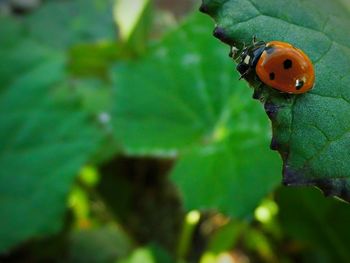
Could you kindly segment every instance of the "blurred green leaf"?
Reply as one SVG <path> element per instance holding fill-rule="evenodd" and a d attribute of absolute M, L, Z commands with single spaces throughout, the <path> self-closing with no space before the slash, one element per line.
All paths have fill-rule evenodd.
<path fill-rule="evenodd" d="M 185 205 L 188 209 L 207 208 L 219 209 L 233 216 L 248 216 L 259 202 L 278 182 L 277 176 L 279 167 L 277 155 L 268 150 L 268 124 L 263 115 L 263 110 L 249 99 L 250 92 L 243 82 L 238 82 L 238 76 L 234 73 L 223 49 L 206 33 L 211 24 L 204 17 L 195 16 L 153 48 L 153 52 L 140 61 L 121 64 L 114 69 L 116 102 L 114 108 L 115 133 L 122 143 L 127 154 L 139 155 L 174 156 L 180 154 L 181 158 L 173 173 L 173 177 L 184 197 Z"/>
<path fill-rule="evenodd" d="M 305 252 L 301 251 L 304 255 L 307 262 L 349 262 L 350 256 L 350 232 L 348 229 L 348 223 L 350 219 L 350 209 L 346 203 L 336 200 L 323 198 L 322 194 L 317 189 L 289 189 L 283 188 L 278 192 L 277 199 L 280 209 L 279 218 L 284 231 L 288 236 L 300 241 L 304 244 Z"/>
<path fill-rule="evenodd" d="M 68 262 L 77 263 L 81 262 L 84 263 L 88 262 L 91 263 L 112 263 L 119 259 L 127 256 L 132 250 L 131 240 L 116 225 L 108 225 L 97 229 L 78 230 L 72 233 L 70 239 L 69 259 Z"/>
<path fill-rule="evenodd" d="M 21 28 L 21 24 L 16 20 L 9 17 L 4 17 L 0 16 L 0 22 L 2 26 L 0 28 L 0 44 L 1 48 L 6 47 L 10 47 L 17 42 L 23 32 L 22 32 Z"/>
<path fill-rule="evenodd" d="M 198 21 L 193 20 L 166 38 L 157 46 L 143 60 L 120 64 L 114 69 L 113 74 L 115 81 L 115 92 L 117 100 L 114 109 L 114 113 L 117 118 L 115 122 L 117 135 L 123 140 L 126 152 L 134 154 L 157 154 L 162 155 L 166 153 L 172 154 L 177 153 L 179 149 L 188 148 L 201 142 L 210 140 L 224 107 L 227 103 L 227 98 L 235 90 L 233 83 L 237 84 L 236 75 L 231 73 L 230 64 L 223 60 L 218 62 L 217 58 L 225 56 L 225 51 L 209 38 L 205 36 L 203 31 L 207 28 L 208 23 L 202 19 L 197 18 Z M 243 83 L 237 87 L 243 87 Z"/>
<path fill-rule="evenodd" d="M 97 78 L 83 78 L 79 79 L 75 79 L 68 84 L 67 85 L 65 92 L 62 96 L 68 96 L 74 94 L 80 101 L 81 106 L 88 112 L 93 115 L 97 115 L 105 112 L 109 112 L 113 101 L 111 97 L 111 89 L 109 85 Z M 103 120 L 99 120 L 102 122 L 103 124 Z M 108 122 L 107 118 L 105 121 Z"/>
<path fill-rule="evenodd" d="M 75 0 L 73 1 L 48 1 L 42 5 L 39 9 L 25 18 L 24 22 L 27 28 L 29 36 L 34 38 L 40 43 L 57 48 L 66 48 L 74 44 L 85 42 L 91 42 L 116 39 L 116 28 L 114 24 L 112 6 L 113 8 L 113 0 Z"/>
<path fill-rule="evenodd" d="M 165 251 L 160 247 L 156 245 L 151 245 L 147 247 L 142 247 L 134 250 L 132 254 L 127 258 L 122 260 L 117 261 L 117 263 L 166 263 L 170 263 L 175 262 L 166 251 Z"/>
<path fill-rule="evenodd" d="M 222 227 L 211 237 L 207 250 L 213 253 L 218 254 L 225 251 L 229 251 L 234 247 L 243 231 L 246 229 L 247 225 L 243 223 L 236 221 L 232 221 Z"/>
<path fill-rule="evenodd" d="M 88 76 L 93 76 L 109 82 L 109 70 L 112 63 L 119 59 L 123 56 L 127 56 L 126 49 L 122 48 L 121 44 L 109 41 L 101 43 L 87 43 L 74 45 L 70 50 L 69 55 L 70 58 L 68 67 L 71 74 L 75 76 L 87 77 Z"/>
<path fill-rule="evenodd" d="M 241 94 L 237 91 L 230 96 L 234 101 L 232 109 L 239 109 L 245 113 L 239 112 L 230 116 L 235 122 L 230 129 L 231 136 L 222 142 L 200 147 L 183 155 L 175 167 L 172 176 L 183 194 L 185 205 L 187 209 L 217 209 L 230 215 L 236 217 L 252 216 L 252 212 L 262 198 L 273 189 L 273 188 L 279 181 L 277 175 L 279 171 L 278 157 L 268 152 L 267 133 L 268 125 L 262 121 L 259 126 L 257 122 L 263 119 L 259 110 L 254 103 L 250 103 L 250 99 L 246 93 Z"/>
<path fill-rule="evenodd" d="M 0 90 L 2 89 L 12 81 L 19 75 L 34 67 L 39 64 L 51 59 L 53 54 L 52 50 L 46 49 L 31 40 L 23 38 L 23 28 L 17 20 L 7 17 L 0 17 L 0 54 L 2 66 L 0 68 Z"/>
<path fill-rule="evenodd" d="M 289 185 L 315 185 L 324 190 L 326 195 L 337 196 L 350 201 L 349 179 L 350 175 L 350 153 L 349 149 L 350 139 L 349 133 L 350 127 L 350 91 L 349 87 L 350 51 L 348 29 L 350 25 L 349 10 L 340 1 L 296 0 L 287 1 L 271 0 L 260 1 L 256 0 L 204 0 L 200 10 L 205 12 L 214 18 L 217 24 L 214 35 L 230 45 L 234 44 L 242 47 L 243 43 L 249 43 L 254 35 L 265 41 L 278 40 L 288 42 L 305 51 L 314 63 L 316 74 L 316 83 L 314 88 L 311 92 L 301 95 L 291 95 L 289 99 L 281 93 L 264 86 L 260 92 L 260 99 L 265 102 L 265 108 L 273 124 L 274 146 L 281 154 L 284 161 L 284 184 Z M 258 87 L 257 83 L 253 84 Z"/>
<path fill-rule="evenodd" d="M 66 206 L 66 199 L 74 179 L 82 165 L 87 162 L 92 153 L 96 150 L 101 137 L 86 113 L 80 110 L 78 105 L 74 99 L 57 97 L 55 90 L 60 88 L 65 77 L 64 67 L 65 59 L 59 54 L 51 54 L 51 61 L 44 61 L 35 67 L 17 77 L 8 87 L 4 88 L 0 98 L 0 139 L 1 144 L 0 157 L 0 213 L 1 217 L 0 238 L 0 251 L 3 252 L 26 239 L 54 233 L 60 229 Z"/>
<path fill-rule="evenodd" d="M 273 244 L 266 234 L 259 230 L 254 228 L 250 228 L 244 233 L 243 240 L 244 246 L 245 246 L 251 251 L 258 254 L 261 259 L 265 262 L 280 262 L 276 254 L 277 254 L 274 250 Z"/>
<path fill-rule="evenodd" d="M 50 61 L 52 56 L 52 51 L 43 48 L 39 46 L 30 40 L 24 39 L 22 41 L 14 45 L 10 48 L 0 48 L 0 55 L 3 65 L 7 66 L 0 66 L 0 74 L 1 84 L 0 89 L 11 83 L 20 74 L 22 74 L 31 69 L 37 66 L 45 61 Z"/>

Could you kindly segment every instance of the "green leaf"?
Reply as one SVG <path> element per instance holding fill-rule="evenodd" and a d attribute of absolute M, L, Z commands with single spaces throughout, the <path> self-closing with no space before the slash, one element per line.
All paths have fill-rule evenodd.
<path fill-rule="evenodd" d="M 75 176 L 83 164 L 87 162 L 92 153 L 96 149 L 99 139 L 99 134 L 92 124 L 88 115 L 80 110 L 76 101 L 58 96 L 56 90 L 60 89 L 65 75 L 64 71 L 65 59 L 59 54 L 52 53 L 50 61 L 43 61 L 35 67 L 18 77 L 7 87 L 3 87 L 0 99 L 0 167 L 0 213 L 1 217 L 0 238 L 0 252 L 4 252 L 10 248 L 29 238 L 37 237 L 54 233 L 60 229 L 66 206 L 66 199 Z"/>
<path fill-rule="evenodd" d="M 115 61 L 120 59 L 122 55 L 125 55 L 125 50 L 121 46 L 121 44 L 109 41 L 98 43 L 87 43 L 74 45 L 70 50 L 69 55 L 70 58 L 69 63 L 69 70 L 72 75 L 77 76 L 85 77 L 89 76 L 89 77 L 93 76 L 108 81 L 110 67 Z"/>
<path fill-rule="evenodd" d="M 119 150 L 119 143 L 114 136 L 111 121 L 111 106 L 113 101 L 112 90 L 109 84 L 97 78 L 89 78 L 73 79 L 67 78 L 63 87 L 57 92 L 63 99 L 68 98 L 73 98 L 77 100 L 82 110 L 89 115 L 92 120 L 91 124 L 98 126 L 99 137 L 103 139 L 91 158 L 91 162 L 94 164 L 100 164 L 113 157 Z"/>
<path fill-rule="evenodd" d="M 112 13 L 112 1 L 80 0 L 76 1 L 47 1 L 36 11 L 27 16 L 13 17 L 0 17 L 0 56 L 4 66 L 0 67 L 0 164 L 2 168 L 0 172 L 0 213 L 1 217 L 0 238 L 0 254 L 29 239 L 52 234 L 60 230 L 67 207 L 67 198 L 75 177 L 83 165 L 92 160 L 98 162 L 115 152 L 116 143 L 111 136 L 109 121 L 110 116 L 108 110 L 110 91 L 102 81 L 86 80 L 78 81 L 67 74 L 68 67 L 87 72 L 91 75 L 105 75 L 109 63 L 116 53 L 114 45 L 101 42 L 112 39 L 116 36 Z M 70 53 L 72 57 L 69 62 L 63 50 L 85 41 L 92 45 L 84 49 L 84 62 L 78 59 L 80 63 L 74 63 L 74 50 Z M 109 150 L 102 151 L 102 137 Z M 92 70 L 101 72 L 90 74 Z M 94 56 L 88 55 L 94 50 Z"/>
<path fill-rule="evenodd" d="M 350 216 L 350 210 L 346 203 L 335 200 L 323 198 L 321 192 L 315 189 L 288 189 L 284 188 L 277 192 L 277 199 L 279 206 L 279 218 L 284 231 L 288 237 L 300 241 L 306 251 L 301 251 L 305 258 L 305 262 L 341 262 L 345 263 L 349 261 L 350 255 L 350 232 L 348 229 L 348 224 Z"/>
<path fill-rule="evenodd" d="M 249 43 L 254 35 L 263 41 L 279 40 L 288 42 L 305 51 L 310 57 L 314 64 L 316 72 L 316 84 L 312 91 L 306 94 L 286 96 L 275 91 L 265 86 L 256 90 L 259 99 L 264 101 L 266 111 L 273 123 L 273 131 L 272 148 L 279 151 L 284 162 L 283 176 L 285 185 L 315 185 L 324 190 L 326 195 L 337 196 L 350 201 L 349 181 L 350 173 L 350 153 L 349 149 L 350 141 L 350 91 L 349 87 L 350 51 L 348 29 L 350 25 L 349 10 L 340 1 L 294 0 L 289 1 L 267 0 L 203 0 L 201 11 L 206 12 L 214 18 L 217 24 L 214 35 L 229 44 L 242 47 L 243 43 Z"/>
<path fill-rule="evenodd" d="M 116 38 L 116 29 L 114 25 L 113 14 L 112 10 L 113 4 L 112 0 L 103 1 L 89 0 L 75 0 L 73 1 L 49 1 L 44 4 L 37 10 L 24 19 L 24 23 L 28 31 L 29 36 L 34 38 L 42 44 L 57 48 L 66 48 L 74 44 L 85 42 L 90 42 L 108 40 Z"/>
<path fill-rule="evenodd" d="M 0 39 L 0 46 L 3 47 L 11 47 L 20 37 L 22 32 L 21 31 L 21 27 L 19 22 L 15 20 L 8 17 L 4 17 L 0 16 L 0 21 L 2 26 L 0 28 L 0 34 L 1 38 Z"/>
<path fill-rule="evenodd" d="M 132 246 L 131 241 L 127 235 L 118 227 L 114 225 L 108 225 L 100 228 L 74 231 L 71 235 L 68 262 L 77 263 L 82 262 L 99 263 L 114 262 L 118 259 L 125 257 L 131 252 Z"/>
<path fill-rule="evenodd" d="M 249 131 L 250 124 L 255 125 L 246 121 L 246 127 L 232 136 L 229 141 L 225 141 L 219 145 L 214 144 L 207 147 L 202 147 L 184 155 L 179 161 L 173 171 L 173 178 L 179 187 L 183 195 L 185 206 L 188 210 L 195 209 L 220 209 L 220 211 L 235 217 L 247 217 L 251 218 L 252 212 L 260 200 L 276 186 L 279 182 L 277 175 L 279 171 L 277 156 L 267 153 L 268 144 L 266 138 L 259 137 L 261 133 L 266 134 L 267 127 L 261 128 L 254 132 Z M 245 109 L 249 111 L 249 103 Z M 248 118 L 253 121 L 250 115 Z"/>
<path fill-rule="evenodd" d="M 176 31 L 171 33 L 155 46 L 150 54 L 140 61 L 123 63 L 117 66 L 114 71 L 116 101 L 114 110 L 115 122 L 115 134 L 120 140 L 126 153 L 134 155 L 176 156 L 180 158 L 173 172 L 173 179 L 180 188 L 187 209 L 207 208 L 220 210 L 234 216 L 249 216 L 256 205 L 278 182 L 278 156 L 268 150 L 269 126 L 260 105 L 253 103 L 249 98 L 251 92 L 233 71 L 229 61 L 221 58 L 225 56 L 225 51 L 206 33 L 211 24 L 202 17 L 194 16 Z"/>
<path fill-rule="evenodd" d="M 22 38 L 24 33 L 22 25 L 17 21 L 8 17 L 0 17 L 0 24 L 2 25 L 0 28 L 0 55 L 2 63 L 4 66 L 0 67 L 0 81 L 1 79 L 0 89 L 6 86 L 16 77 L 20 74 L 29 70 L 39 64 L 51 59 L 52 55 L 52 51 L 39 46 L 34 41 Z"/>

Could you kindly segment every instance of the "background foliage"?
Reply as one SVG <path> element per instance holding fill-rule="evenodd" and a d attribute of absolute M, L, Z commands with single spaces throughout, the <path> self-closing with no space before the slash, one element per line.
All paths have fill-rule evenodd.
<path fill-rule="evenodd" d="M 287 189 L 280 187 L 282 163 L 276 152 L 270 151 L 271 128 L 262 106 L 251 98 L 253 92 L 244 81 L 239 81 L 226 47 L 211 36 L 213 21 L 198 12 L 199 2 L 177 1 L 108 1 L 62 1 L 48 0 L 23 3 L 12 1 L 1 3 L 0 30 L 0 166 L 0 262 L 9 262 L 203 262 L 346 262 L 350 259 L 347 224 L 350 214 L 348 205 L 333 199 L 325 199 L 317 189 Z M 248 15 L 249 9 L 243 8 L 246 3 L 242 1 L 240 15 Z M 296 32 L 296 38 L 304 36 Z"/>

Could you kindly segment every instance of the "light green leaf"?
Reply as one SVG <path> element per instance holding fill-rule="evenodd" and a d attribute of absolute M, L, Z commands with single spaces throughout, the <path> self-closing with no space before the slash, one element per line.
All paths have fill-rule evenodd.
<path fill-rule="evenodd" d="M 278 181 L 279 168 L 277 155 L 268 150 L 269 128 L 261 106 L 250 101 L 251 93 L 242 80 L 238 82 L 238 75 L 232 71 L 232 67 L 229 61 L 225 59 L 225 50 L 206 33 L 211 24 L 203 17 L 195 16 L 153 48 L 152 52 L 141 61 L 121 64 L 114 69 L 116 102 L 114 107 L 115 125 L 115 133 L 122 143 L 126 153 L 136 155 L 179 156 L 179 161 L 173 172 L 173 177 L 183 196 L 186 208 L 191 209 L 207 208 L 216 209 L 237 217 L 249 216 L 262 197 L 268 193 Z"/>
<path fill-rule="evenodd" d="M 314 64 L 316 72 L 316 85 L 312 91 L 302 95 L 286 96 L 266 87 L 257 91 L 273 124 L 273 139 L 272 147 L 280 152 L 284 162 L 283 176 L 285 185 L 315 185 L 324 190 L 326 195 L 337 196 L 350 201 L 349 181 L 350 173 L 350 132 L 350 91 L 349 87 L 350 79 L 350 37 L 348 30 L 350 25 L 349 10 L 340 1 L 294 0 L 289 1 L 269 0 L 203 0 L 201 11 L 206 12 L 214 18 L 217 24 L 214 35 L 226 43 L 240 47 L 245 43 L 249 43 L 254 35 L 265 41 L 278 40 L 288 42 L 305 51 L 310 57 Z"/>

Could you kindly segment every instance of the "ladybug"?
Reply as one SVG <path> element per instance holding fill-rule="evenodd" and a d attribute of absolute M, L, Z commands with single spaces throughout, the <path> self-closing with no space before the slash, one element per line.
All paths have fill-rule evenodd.
<path fill-rule="evenodd" d="M 286 42 L 276 41 L 267 42 L 261 41 L 256 42 L 255 37 L 253 38 L 253 44 L 243 49 L 239 57 L 237 68 L 241 75 L 241 78 L 245 78 L 253 72 L 259 79 L 263 83 L 275 89 L 285 93 L 296 94 L 304 93 L 312 89 L 315 79 L 314 67 L 308 56 L 301 50 Z M 231 55 L 233 56 L 237 49 L 233 46 Z"/>

